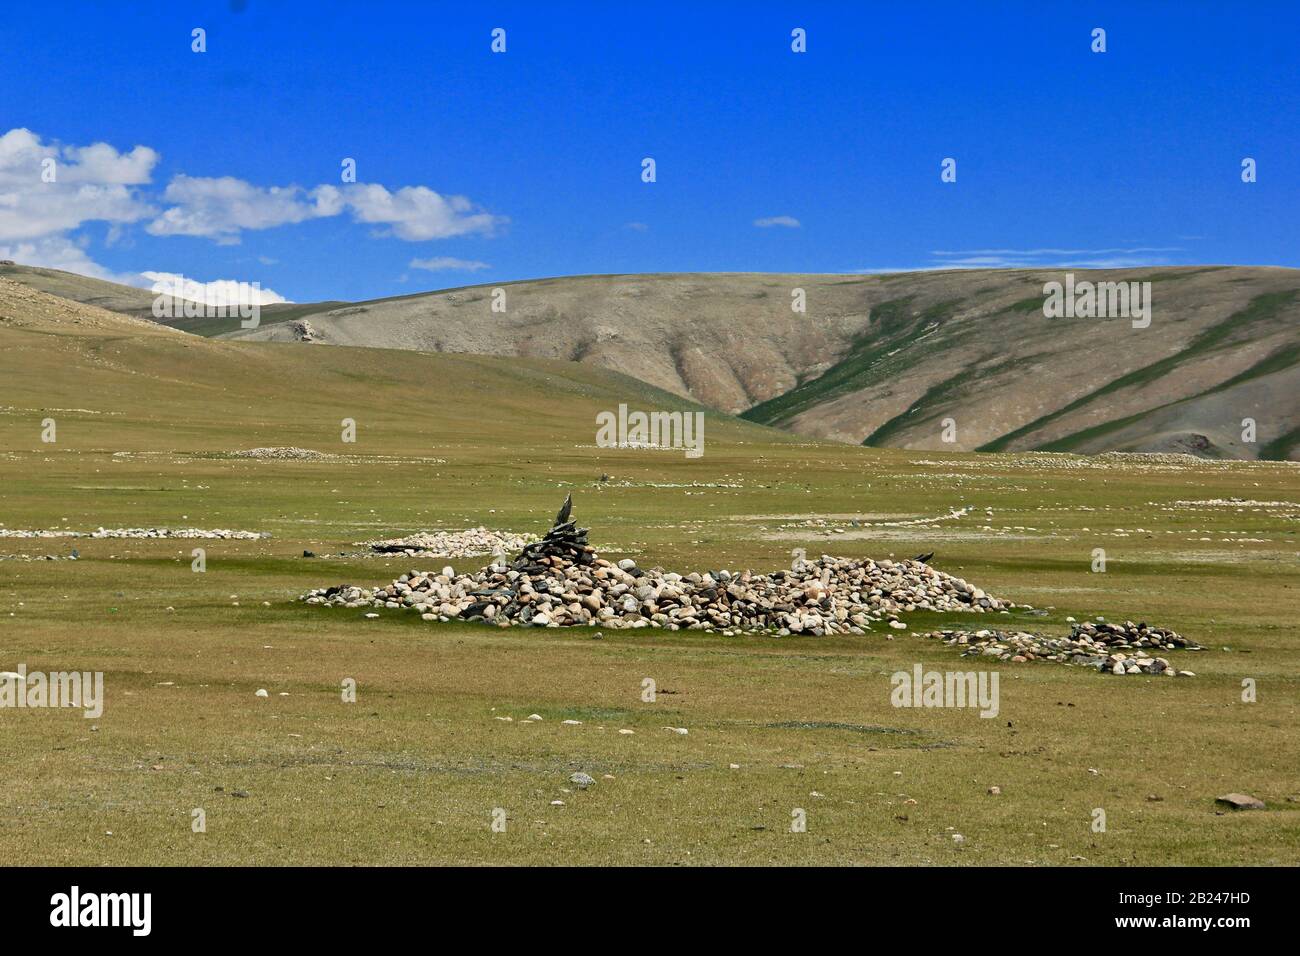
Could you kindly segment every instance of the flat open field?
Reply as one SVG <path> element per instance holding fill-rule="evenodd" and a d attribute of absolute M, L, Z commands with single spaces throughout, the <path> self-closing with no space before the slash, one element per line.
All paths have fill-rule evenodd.
<path fill-rule="evenodd" d="M 65 555 L 78 548 L 79 561 L 0 560 L 0 669 L 104 671 L 107 704 L 94 721 L 68 710 L 0 711 L 0 743 L 12 767 L 0 804 L 0 854 L 8 864 L 540 864 L 1295 864 L 1300 861 L 1300 642 L 1294 626 L 1300 611 L 1300 475 L 1288 463 L 1156 464 L 1028 455 L 951 455 L 805 443 L 758 426 L 710 415 L 704 456 L 594 448 L 594 413 L 619 401 L 681 404 L 611 373 L 548 362 L 204 341 L 51 327 L 0 331 L 0 520 L 7 529 L 190 527 L 268 532 L 257 540 L 0 539 L 0 555 Z M 369 537 L 478 526 L 542 534 L 567 492 L 601 555 L 682 570 L 788 567 L 792 550 L 880 558 L 936 551 L 933 565 L 1049 615 L 904 615 L 910 628 L 851 638 L 733 637 L 686 632 L 511 628 L 422 622 L 415 613 L 309 608 L 295 599 L 309 588 L 339 583 L 382 584 L 415 565 L 471 570 L 487 560 L 337 557 Z M 1175 629 L 1207 648 L 1172 655 L 1194 678 L 1117 677 L 1047 662 L 1001 665 L 1000 714 L 984 720 L 974 710 L 893 708 L 889 674 L 914 666 L 962 671 L 980 666 L 913 632 L 940 625 L 1007 626 L 1066 633 L 1066 616 L 1143 620 Z M 303 446 L 337 456 L 319 461 L 246 460 L 229 452 L 267 445 Z M 1214 797 L 1235 790 L 1265 799 L 1268 810 L 1217 814 Z M 357 443 L 340 443 L 341 418 L 358 421 Z M 40 442 L 42 419 L 57 420 L 57 442 Z M 1242 703 L 1242 679 L 1257 681 L 1258 702 Z M 343 679 L 356 679 L 358 702 L 342 702 Z M 578 770 L 597 780 L 583 792 L 567 781 Z M 206 572 L 190 570 L 194 547 L 206 548 Z M 1093 548 L 1106 549 L 1107 571 L 1091 571 Z M 645 677 L 661 690 L 653 704 L 640 699 Z M 206 833 L 191 832 L 193 809 L 206 811 Z M 794 810 L 806 811 L 807 832 L 790 832 Z M 495 808 L 506 810 L 506 833 L 491 830 Z M 1093 832 L 1094 809 L 1106 811 L 1106 832 Z"/>

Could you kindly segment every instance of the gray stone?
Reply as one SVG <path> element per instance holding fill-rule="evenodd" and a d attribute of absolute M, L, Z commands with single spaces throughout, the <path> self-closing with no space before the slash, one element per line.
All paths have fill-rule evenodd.
<path fill-rule="evenodd" d="M 1216 798 L 1216 803 L 1230 807 L 1235 810 L 1266 809 L 1266 804 L 1261 800 L 1252 796 L 1240 793 L 1230 793 Z"/>

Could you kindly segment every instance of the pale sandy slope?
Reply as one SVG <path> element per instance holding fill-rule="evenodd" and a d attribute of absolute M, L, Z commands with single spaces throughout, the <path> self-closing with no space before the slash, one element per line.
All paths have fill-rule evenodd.
<path fill-rule="evenodd" d="M 1250 458 L 1282 441 L 1300 425 L 1294 351 L 1300 343 L 1300 272 L 1284 268 L 1189 267 L 1075 273 L 1094 281 L 1152 281 L 1151 327 L 1136 330 L 1127 319 L 1047 319 L 1041 308 L 1043 282 L 1062 279 L 1060 272 L 1012 270 L 928 272 L 880 276 L 713 274 L 572 277 L 504 284 L 506 312 L 492 312 L 493 288 L 485 286 L 359 304 L 308 315 L 317 343 L 548 357 L 600 364 L 721 409 L 822 438 L 920 448 L 1057 447 L 1084 450 L 1193 450 L 1203 454 Z M 293 340 L 291 325 L 273 325 L 242 335 L 256 339 Z M 1256 418 L 1258 442 L 1241 443 L 1241 420 Z M 807 313 L 791 311 L 794 289 L 805 291 Z M 955 420 L 957 443 L 943 443 L 943 421 Z M 1106 429 L 1133 416 L 1150 419 Z"/>

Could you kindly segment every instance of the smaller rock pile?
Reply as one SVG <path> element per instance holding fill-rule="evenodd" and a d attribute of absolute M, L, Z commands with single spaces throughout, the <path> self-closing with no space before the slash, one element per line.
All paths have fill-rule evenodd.
<path fill-rule="evenodd" d="M 1123 648 L 1136 648 L 1169 649 L 1182 648 L 1199 650 L 1201 646 L 1184 638 L 1173 630 L 1148 626 L 1145 622 L 1137 623 L 1126 621 L 1122 624 L 1103 622 L 1085 622 L 1073 624 L 1071 636 L 1076 638 L 1085 635 L 1105 646 Z"/>
<path fill-rule="evenodd" d="M 1050 637 L 1043 634 L 982 629 L 977 631 L 947 630 L 932 632 L 926 636 L 941 639 L 946 645 L 964 647 L 963 656 L 981 656 L 1012 663 L 1020 663 L 1041 659 L 1071 665 L 1091 667 L 1101 672 L 1120 675 L 1137 674 L 1176 676 L 1195 676 L 1194 672 L 1175 669 L 1167 658 L 1150 656 L 1148 650 L 1188 649 L 1199 650 L 1199 646 L 1168 629 L 1151 627 L 1129 621 L 1122 625 L 1083 623 L 1074 625 L 1068 637 Z"/>
<path fill-rule="evenodd" d="M 447 532 L 419 533 L 400 538 L 363 542 L 361 546 L 369 548 L 372 553 L 389 555 L 400 554 L 413 557 L 427 557 L 462 558 L 511 553 L 527 546 L 537 538 L 533 535 L 489 530 L 482 526 L 457 532 Z"/>
<path fill-rule="evenodd" d="M 168 528 L 129 528 L 107 529 L 102 527 L 92 532 L 85 532 L 63 529 L 29 530 L 0 528 L 0 538 L 65 538 L 126 539 L 199 539 L 254 540 L 271 537 L 269 533 L 231 530 L 226 529 Z"/>
<path fill-rule="evenodd" d="M 290 446 L 274 446 L 272 447 L 261 447 L 233 452 L 232 457 L 262 460 L 310 460 L 315 461 L 331 459 L 332 455 L 309 449 Z"/>

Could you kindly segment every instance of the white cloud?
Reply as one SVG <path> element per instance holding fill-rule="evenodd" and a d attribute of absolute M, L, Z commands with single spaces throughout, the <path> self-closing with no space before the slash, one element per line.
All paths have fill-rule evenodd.
<path fill-rule="evenodd" d="M 350 208 L 355 221 L 390 226 L 392 234 L 409 241 L 422 241 L 451 237 L 470 233 L 491 234 L 496 226 L 505 222 L 505 218 L 482 211 L 464 196 L 444 196 L 424 186 L 403 187 L 393 192 L 378 184 L 357 184 L 344 187 L 343 202 Z"/>
<path fill-rule="evenodd" d="M 625 224 L 624 228 L 638 232 L 645 232 L 649 229 L 648 225 L 642 222 L 633 221 Z"/>
<path fill-rule="evenodd" d="M 410 241 L 423 241 L 473 233 L 489 234 L 506 219 L 482 211 L 464 196 L 444 196 L 424 186 L 403 187 L 392 192 L 379 184 L 320 185 L 309 191 L 295 185 L 262 187 L 231 177 L 203 178 L 177 175 L 166 188 L 164 199 L 173 204 L 147 226 L 147 231 L 157 236 L 180 235 L 208 237 L 225 244 L 238 242 L 241 231 L 265 229 L 349 212 L 354 221 L 389 227 L 383 232 Z"/>
<path fill-rule="evenodd" d="M 452 257 L 434 257 L 423 259 L 412 259 L 409 264 L 409 268 L 431 271 L 477 271 L 490 268 L 489 264 L 481 261 L 473 260 L 468 260 Z"/>
<path fill-rule="evenodd" d="M 785 215 L 776 216 L 761 218 L 754 220 L 753 225 L 760 228 L 782 227 L 787 228 L 798 228 L 802 225 L 799 220 L 793 217 Z"/>
<path fill-rule="evenodd" d="M 934 250 L 931 254 L 937 258 L 938 268 L 1080 268 L 1111 269 L 1166 265 L 1172 262 L 1167 254 L 1183 251 L 1181 247 L 1130 246 L 1087 249 L 1055 248 L 1012 249 L 1002 248 L 963 250 Z"/>
<path fill-rule="evenodd" d="M 286 298 L 270 289 L 262 289 L 258 283 L 250 283 L 237 280 L 217 280 L 202 282 L 173 273 L 148 271 L 140 274 L 150 285 L 151 290 L 157 293 L 215 306 L 252 305 L 264 305 L 288 302 Z"/>
<path fill-rule="evenodd" d="M 165 200 L 173 204 L 147 225 L 146 231 L 157 236 L 186 235 L 212 238 L 224 244 L 237 242 L 242 230 L 259 230 L 337 214 L 337 198 L 324 187 L 310 195 L 298 186 L 274 187 L 259 187 L 234 177 L 192 177 L 181 174 L 173 178 L 162 195 Z"/>
<path fill-rule="evenodd" d="M 258 304 L 263 305 L 291 301 L 273 290 L 237 280 L 195 281 L 174 273 L 150 271 L 139 273 L 116 273 L 90 259 L 81 243 L 62 236 L 56 236 L 8 244 L 0 244 L 0 259 L 8 259 L 27 265 L 59 270 L 139 288 L 153 289 L 156 283 L 166 283 L 166 292 L 174 292 L 177 282 L 182 282 L 183 298 L 218 305 Z"/>
<path fill-rule="evenodd" d="M 120 153 L 113 147 L 105 143 L 97 143 L 84 147 L 67 147 L 64 151 L 71 162 L 62 164 L 59 178 L 69 182 L 88 182 L 138 185 L 150 183 L 153 168 L 161 157 L 151 148 L 138 145 L 128 153 Z"/>
<path fill-rule="evenodd" d="M 348 214 L 355 222 L 379 227 L 375 233 L 417 242 L 469 234 L 489 235 L 509 219 L 487 212 L 462 195 L 443 195 L 421 184 L 391 190 L 379 184 L 321 185 L 308 189 L 295 185 L 262 187 L 234 177 L 174 176 L 161 193 L 148 189 L 160 155 L 143 144 L 122 152 L 110 144 L 67 145 L 45 140 L 26 128 L 14 128 L 0 136 L 0 258 L 135 285 L 149 286 L 148 276 L 171 276 L 167 273 L 115 273 L 93 261 L 88 251 L 90 239 L 76 230 L 93 221 L 107 224 L 106 245 L 130 242 L 129 225 L 146 220 L 145 230 L 152 235 L 205 237 L 224 245 L 238 243 L 242 233 Z M 416 260 L 415 268 L 478 270 L 490 267 L 484 263 L 447 257 Z M 235 279 L 195 284 L 195 294 L 225 298 L 238 297 Z M 262 290 L 262 304 L 287 300 L 270 290 Z"/>
<path fill-rule="evenodd" d="M 153 210 L 132 186 L 148 182 L 159 154 L 141 145 L 124 154 L 103 142 L 84 147 L 47 144 L 26 128 L 15 128 L 0 136 L 0 240 L 29 240 L 60 235 L 94 220 L 112 224 L 131 223 L 149 216 Z"/>
<path fill-rule="evenodd" d="M 26 265 L 62 270 L 86 276 L 132 285 L 142 285 L 138 275 L 114 273 L 95 262 L 88 256 L 82 244 L 63 236 L 50 236 L 8 244 L 0 243 L 0 259 L 7 259 Z"/>

